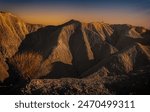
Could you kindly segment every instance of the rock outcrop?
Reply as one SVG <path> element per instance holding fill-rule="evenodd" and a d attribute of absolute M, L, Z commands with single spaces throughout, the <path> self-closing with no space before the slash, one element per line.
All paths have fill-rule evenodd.
<path fill-rule="evenodd" d="M 40 25 L 36 25 L 25 23 L 23 20 L 16 16 L 8 12 L 0 12 L 0 55 L 3 59 L 2 58 L 3 62 L 0 62 L 1 63 L 5 63 L 6 66 L 5 60 L 7 59 L 5 58 L 10 58 L 17 52 L 20 45 L 23 39 L 24 40 L 26 36 L 26 35 L 37 30 L 39 28 L 44 26 Z M 9 76 L 5 74 L 9 74 L 7 72 L 8 68 L 5 66 L 4 66 L 1 64 L 0 66 L 2 67 L 0 75 L 0 77 L 1 81 L 3 78 L 1 78 L 2 77 Z"/>
<path fill-rule="evenodd" d="M 138 90 L 142 90 L 143 86 L 148 87 L 149 83 L 142 83 L 143 80 L 149 81 L 147 79 L 149 71 L 148 69 L 150 65 L 150 30 L 141 27 L 124 24 L 125 25 L 111 25 L 101 22 L 84 23 L 76 20 L 72 20 L 65 23 L 61 25 L 55 26 L 49 26 L 37 25 L 26 23 L 21 19 L 17 17 L 10 13 L 0 12 L 0 81 L 4 81 L 8 85 L 13 85 L 14 89 L 23 90 L 20 94 L 34 94 L 32 89 L 38 92 L 40 88 L 40 94 L 54 94 L 52 90 L 57 91 L 55 94 L 73 94 L 76 90 L 76 94 L 111 94 L 115 90 L 111 90 L 114 89 L 119 88 L 119 94 L 122 86 L 111 86 L 115 83 L 119 83 L 124 84 L 119 80 L 125 80 L 127 85 L 130 89 L 133 85 L 128 85 L 128 83 L 134 84 L 135 80 L 133 79 L 137 79 L 139 83 L 137 85 L 142 85 Z M 69 89 L 66 92 L 63 90 L 67 88 Z M 97 89 L 90 89 L 95 87 L 96 85 Z M 128 81 L 129 78 L 132 81 Z M 26 84 L 22 84 L 23 81 Z M 61 87 L 65 85 L 65 88 Z M 20 87 L 25 85 L 25 87 Z M 130 92 L 128 90 L 128 95 Z M 140 81 L 140 77 L 142 78 Z"/>

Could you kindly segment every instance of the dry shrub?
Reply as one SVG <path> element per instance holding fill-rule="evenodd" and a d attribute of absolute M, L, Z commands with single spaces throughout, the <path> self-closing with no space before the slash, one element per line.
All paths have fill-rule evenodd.
<path fill-rule="evenodd" d="M 44 60 L 41 64 L 41 66 L 37 75 L 38 78 L 47 76 L 50 72 L 51 70 L 52 72 L 52 64 L 51 66 L 52 61 L 49 59 Z"/>
<path fill-rule="evenodd" d="M 36 76 L 40 68 L 42 60 L 42 56 L 40 54 L 36 53 L 26 52 L 28 53 L 18 54 L 14 56 L 14 57 L 10 59 L 10 63 L 13 67 L 16 73 L 17 72 L 22 78 L 26 79 L 29 79 L 36 78 Z"/>
<path fill-rule="evenodd" d="M 7 69 L 0 61 L 0 82 L 2 82 L 9 76 L 7 70 Z"/>
<path fill-rule="evenodd" d="M 8 67 L 3 56 L 1 52 L 0 53 L 0 82 L 3 82 L 7 77 L 8 79 L 9 75 L 7 71 L 8 69 Z"/>

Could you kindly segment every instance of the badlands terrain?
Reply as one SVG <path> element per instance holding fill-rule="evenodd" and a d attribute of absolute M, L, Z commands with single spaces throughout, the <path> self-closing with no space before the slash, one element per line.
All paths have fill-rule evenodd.
<path fill-rule="evenodd" d="M 8 12 L 0 12 L 0 94 L 70 94 L 118 94 L 150 94 L 150 30 L 143 27 L 124 24 L 109 24 L 102 22 L 98 22 L 86 23 L 75 20 L 71 20 L 61 25 L 55 26 L 50 25 L 48 26 L 37 24 L 32 24 L 24 22 L 22 19 Z"/>

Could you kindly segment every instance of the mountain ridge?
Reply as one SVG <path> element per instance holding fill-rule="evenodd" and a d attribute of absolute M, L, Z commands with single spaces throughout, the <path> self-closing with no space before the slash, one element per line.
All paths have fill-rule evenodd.
<path fill-rule="evenodd" d="M 7 85 L 17 86 L 18 89 L 22 88 L 22 82 L 28 85 L 29 88 L 23 88 L 28 93 L 32 93 L 32 85 L 36 87 L 35 83 L 38 82 L 42 85 L 43 81 L 47 79 L 50 83 L 59 81 L 58 82 L 62 81 L 61 84 L 65 84 L 66 79 L 68 84 L 73 83 L 77 84 L 72 80 L 74 79 L 78 82 L 80 86 L 83 84 L 87 84 L 89 89 L 98 83 L 97 87 L 100 87 L 103 91 L 103 87 L 106 87 L 104 83 L 108 79 L 119 77 L 128 77 L 140 68 L 143 68 L 143 74 L 148 73 L 147 68 L 150 63 L 150 30 L 142 27 L 125 24 L 121 25 L 112 25 L 102 22 L 95 22 L 87 23 L 78 21 L 73 19 L 63 24 L 55 26 L 51 25 L 46 26 L 37 24 L 32 24 L 24 22 L 24 21 L 16 16 L 14 16 L 10 13 L 4 12 L 0 12 L 0 76 L 0 81 Z M 107 93 L 108 90 L 105 89 L 104 92 L 97 90 L 97 92 Z M 101 81 L 99 82 L 93 82 L 96 81 Z"/>

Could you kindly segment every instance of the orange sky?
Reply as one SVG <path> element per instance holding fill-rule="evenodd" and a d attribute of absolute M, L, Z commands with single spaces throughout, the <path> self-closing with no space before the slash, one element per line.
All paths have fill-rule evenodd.
<path fill-rule="evenodd" d="M 21 18 L 27 22 L 31 23 L 51 25 L 56 25 L 61 24 L 65 22 L 71 20 L 69 19 L 74 19 L 85 22 L 102 21 L 106 22 L 104 23 L 119 24 L 127 24 L 138 25 L 143 26 L 147 28 L 150 28 L 149 20 L 150 18 L 139 12 L 132 11 L 128 10 L 119 10 L 115 9 L 111 10 L 97 10 L 99 11 L 91 10 L 82 10 L 78 9 L 74 10 L 70 10 L 66 8 L 59 9 L 59 10 L 55 8 L 56 9 L 50 10 L 42 9 L 38 9 L 34 8 L 34 10 L 32 10 L 28 11 L 27 9 L 19 10 L 15 11 L 14 13 L 21 17 Z"/>
<path fill-rule="evenodd" d="M 56 25 L 61 24 L 72 19 L 75 19 L 84 22 L 103 21 L 106 23 L 115 24 L 129 24 L 139 26 L 143 26 L 147 28 L 150 28 L 150 24 L 149 19 L 150 21 L 150 15 L 145 12 L 131 8 L 123 7 L 117 6 L 119 7 L 108 7 L 110 6 L 104 7 L 85 7 L 61 6 L 63 5 L 51 6 L 51 7 L 46 5 L 42 6 L 36 5 L 25 5 L 20 6 L 18 5 L 17 7 L 11 6 L 7 6 L 11 12 L 17 15 L 21 18 L 27 22 L 32 23 L 39 24 L 52 25 Z"/>

